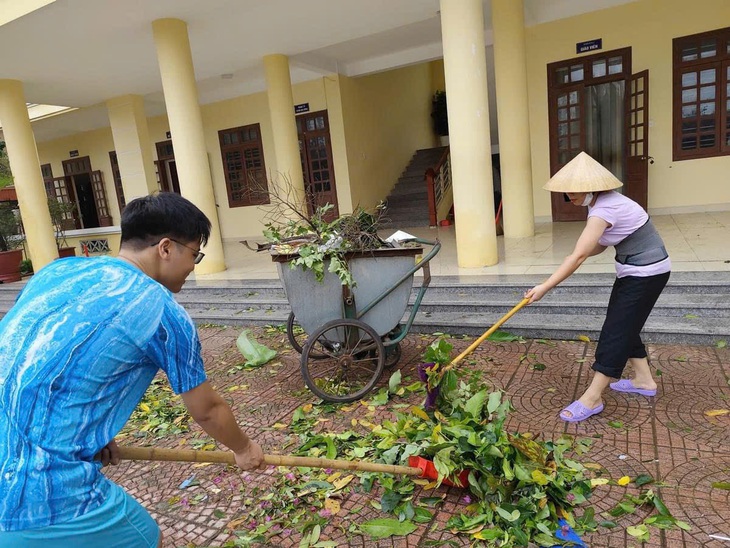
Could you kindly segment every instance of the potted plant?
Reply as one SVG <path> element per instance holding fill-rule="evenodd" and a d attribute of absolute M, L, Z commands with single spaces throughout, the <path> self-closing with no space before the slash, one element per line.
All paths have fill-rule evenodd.
<path fill-rule="evenodd" d="M 0 205 L 0 282 L 7 283 L 21 280 L 20 268 L 20 264 L 23 258 L 23 253 L 22 248 L 23 238 L 20 233 L 18 217 L 12 203 L 3 201 Z"/>
<path fill-rule="evenodd" d="M 432 101 L 432 107 L 431 118 L 432 116 L 434 130 L 439 137 L 441 146 L 447 146 L 449 143 L 448 134 L 449 136 L 448 118 L 446 92 L 441 90 L 435 92 Z"/>
<path fill-rule="evenodd" d="M 23 258 L 21 249 L 23 238 L 20 232 L 19 218 L 15 210 L 14 202 L 0 202 L 0 282 L 6 283 L 21 280 L 19 265 Z M 0 189 L 12 183 L 13 179 L 4 142 L 0 141 Z"/>
<path fill-rule="evenodd" d="M 74 211 L 75 205 L 70 202 L 64 202 L 52 197 L 48 197 L 48 206 L 51 220 L 55 230 L 57 247 L 59 252 L 59 257 L 67 257 L 76 255 L 75 248 L 67 245 L 66 238 L 66 229 L 68 225 L 70 214 Z"/>

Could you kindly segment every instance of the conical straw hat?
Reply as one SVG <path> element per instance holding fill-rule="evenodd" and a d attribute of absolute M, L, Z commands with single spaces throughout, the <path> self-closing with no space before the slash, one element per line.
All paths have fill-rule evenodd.
<path fill-rule="evenodd" d="M 585 152 L 580 152 L 578 155 L 556 173 L 543 187 L 546 191 L 574 193 L 604 191 L 620 188 L 624 184 L 614 176 L 611 172 Z"/>

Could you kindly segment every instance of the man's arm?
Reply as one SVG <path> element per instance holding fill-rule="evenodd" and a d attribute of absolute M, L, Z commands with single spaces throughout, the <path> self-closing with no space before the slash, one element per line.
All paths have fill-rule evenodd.
<path fill-rule="evenodd" d="M 253 469 L 263 466 L 263 453 L 261 447 L 244 433 L 238 425 L 228 404 L 215 391 L 207 380 L 198 386 L 182 394 L 182 398 L 193 419 L 211 436 L 234 452 L 237 464 L 243 469 Z"/>

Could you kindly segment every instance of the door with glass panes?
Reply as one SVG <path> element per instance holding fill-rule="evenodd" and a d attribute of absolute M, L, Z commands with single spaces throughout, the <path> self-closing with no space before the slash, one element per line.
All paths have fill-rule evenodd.
<path fill-rule="evenodd" d="M 613 173 L 625 185 L 619 190 L 646 208 L 648 168 L 648 70 L 636 75 L 631 75 L 631 48 L 625 48 L 554 63 L 548 65 L 549 91 L 550 164 L 552 176 L 580 152 L 585 151 Z M 586 209 L 573 206 L 563 193 L 551 193 L 553 221 L 573 221 L 586 219 Z"/>
<path fill-rule="evenodd" d="M 311 215 L 317 207 L 322 206 L 328 203 L 333 206 L 326 216 L 327 220 L 331 220 L 339 216 L 331 144 L 328 121 L 327 110 L 299 115 L 295 118 L 299 137 L 299 143 L 307 202 L 308 213 Z"/>

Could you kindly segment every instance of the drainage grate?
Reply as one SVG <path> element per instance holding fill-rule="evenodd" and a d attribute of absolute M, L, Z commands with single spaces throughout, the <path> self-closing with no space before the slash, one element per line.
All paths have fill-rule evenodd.
<path fill-rule="evenodd" d="M 107 239 L 97 239 L 93 240 L 84 240 L 80 241 L 80 246 L 82 253 L 85 248 L 90 254 L 95 253 L 110 253 L 110 249 L 109 244 Z"/>

